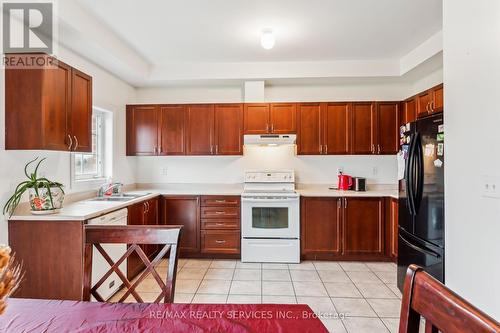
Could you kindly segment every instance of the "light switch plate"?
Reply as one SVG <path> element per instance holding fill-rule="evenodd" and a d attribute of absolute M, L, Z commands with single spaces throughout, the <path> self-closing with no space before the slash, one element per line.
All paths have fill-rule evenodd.
<path fill-rule="evenodd" d="M 482 179 L 481 185 L 482 191 L 482 195 L 483 197 L 494 198 L 499 198 L 500 200 L 500 177 L 490 176 L 483 176 Z"/>
<path fill-rule="evenodd" d="M 167 176 L 168 172 L 168 168 L 166 167 L 161 167 L 160 170 L 160 174 L 163 176 Z"/>

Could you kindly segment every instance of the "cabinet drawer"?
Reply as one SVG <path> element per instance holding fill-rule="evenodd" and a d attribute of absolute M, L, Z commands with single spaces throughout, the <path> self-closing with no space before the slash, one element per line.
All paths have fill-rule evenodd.
<path fill-rule="evenodd" d="M 219 253 L 236 254 L 240 253 L 240 231 L 218 230 L 204 230 L 201 235 L 202 237 L 202 246 L 201 253 Z"/>
<path fill-rule="evenodd" d="M 240 217 L 240 211 L 239 207 L 202 207 L 201 210 L 201 217 L 202 219 L 211 218 L 218 218 L 216 219 L 225 218 L 239 219 Z"/>
<path fill-rule="evenodd" d="M 240 206 L 240 197 L 238 196 L 202 196 L 201 199 L 201 206 Z"/>
<path fill-rule="evenodd" d="M 214 219 L 209 219 L 205 220 L 202 220 L 201 224 L 201 228 L 204 229 L 215 229 L 219 230 L 222 229 L 226 229 L 239 230 L 240 228 L 240 220 L 238 219 L 228 219 L 224 220 Z"/>

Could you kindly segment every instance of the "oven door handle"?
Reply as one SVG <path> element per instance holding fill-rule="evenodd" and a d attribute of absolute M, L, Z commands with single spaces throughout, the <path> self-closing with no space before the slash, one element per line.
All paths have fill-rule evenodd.
<path fill-rule="evenodd" d="M 263 203 L 261 202 L 268 203 L 278 203 L 295 202 L 299 201 L 299 198 L 298 197 L 294 197 L 292 198 L 274 199 L 270 199 L 246 198 L 241 198 L 241 201 L 244 202 L 254 202 Z"/>

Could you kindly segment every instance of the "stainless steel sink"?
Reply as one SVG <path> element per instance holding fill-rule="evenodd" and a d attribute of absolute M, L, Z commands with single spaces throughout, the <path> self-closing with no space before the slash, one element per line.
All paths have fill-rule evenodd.
<path fill-rule="evenodd" d="M 149 193 L 140 193 L 142 194 L 136 193 L 123 193 L 122 195 L 116 196 L 98 197 L 90 199 L 89 201 L 94 201 L 113 202 L 124 202 L 128 201 L 148 195 Z"/>

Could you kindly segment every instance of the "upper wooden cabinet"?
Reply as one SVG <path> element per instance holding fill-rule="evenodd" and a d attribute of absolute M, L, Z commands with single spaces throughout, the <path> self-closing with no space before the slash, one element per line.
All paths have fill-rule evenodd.
<path fill-rule="evenodd" d="M 92 148 L 91 123 L 92 119 L 92 78 L 84 73 L 56 59 L 46 55 L 36 55 L 44 58 L 55 66 L 40 68 L 24 69 L 7 67 L 5 71 L 5 122 L 6 136 L 5 149 L 10 150 L 50 150 L 91 152 Z M 27 55 L 11 54 L 8 58 L 21 58 Z"/>
<path fill-rule="evenodd" d="M 244 134 L 288 134 L 297 132 L 296 117 L 296 103 L 273 103 L 269 104 L 265 103 L 252 103 L 244 105 Z"/>
<path fill-rule="evenodd" d="M 399 102 L 381 102 L 377 104 L 377 112 L 375 118 L 376 122 L 375 130 L 377 154 L 396 154 L 399 150 Z"/>
<path fill-rule="evenodd" d="M 399 143 L 398 139 L 399 131 L 399 102 L 381 102 L 377 103 L 352 103 L 352 132 L 351 141 L 353 154 L 396 154 L 399 149 Z"/>
<path fill-rule="evenodd" d="M 186 153 L 189 155 L 209 155 L 214 154 L 215 150 L 214 138 L 215 124 L 215 116 L 214 105 L 210 104 L 200 104 L 198 105 L 188 105 L 187 108 L 186 120 L 187 128 Z"/>
<path fill-rule="evenodd" d="M 412 97 L 412 98 L 406 100 L 402 102 L 402 107 L 400 111 L 400 125 L 402 125 L 415 121 L 417 117 L 417 103 L 416 98 Z"/>
<path fill-rule="evenodd" d="M 350 124 L 351 118 L 350 103 L 301 103 L 297 105 L 298 120 L 298 154 L 303 155 L 310 155 L 327 154 L 331 155 L 338 154 L 348 154 L 350 150 Z"/>
<path fill-rule="evenodd" d="M 220 155 L 239 155 L 243 154 L 243 106 L 240 104 L 219 104 L 215 106 L 215 154 Z"/>
<path fill-rule="evenodd" d="M 354 154 L 375 154 L 376 152 L 376 109 L 375 104 L 370 102 L 360 102 L 358 103 L 352 103 L 352 134 L 351 138 L 352 152 Z"/>
<path fill-rule="evenodd" d="M 385 248 L 384 221 L 384 198 L 344 198 L 343 240 L 343 255 L 384 255 Z"/>
<path fill-rule="evenodd" d="M 146 156 L 150 156 L 157 155 L 158 149 L 158 107 L 154 105 L 128 105 L 126 112 L 127 142 L 127 155 Z"/>
<path fill-rule="evenodd" d="M 435 113 L 442 112 L 444 107 L 444 88 L 443 84 L 441 84 L 436 86 L 417 95 L 417 117 L 423 117 Z"/>
<path fill-rule="evenodd" d="M 241 155 L 243 151 L 243 104 L 198 104 L 194 105 L 127 105 L 127 155 L 139 156 L 196 155 Z"/>
<path fill-rule="evenodd" d="M 185 116 L 186 118 L 185 107 L 182 105 L 160 105 L 158 110 L 159 114 L 158 116 L 159 126 L 158 125 L 159 155 L 163 156 L 170 155 L 185 155 L 185 139 L 186 135 Z"/>

